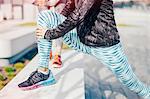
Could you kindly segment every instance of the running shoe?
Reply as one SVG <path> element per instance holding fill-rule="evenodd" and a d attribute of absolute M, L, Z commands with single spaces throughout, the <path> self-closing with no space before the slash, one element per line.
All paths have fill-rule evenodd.
<path fill-rule="evenodd" d="M 36 71 L 35 71 L 31 73 L 29 78 L 25 81 L 19 84 L 18 87 L 23 90 L 25 91 L 26 90 L 30 90 L 38 88 L 44 86 L 52 85 L 56 83 L 55 77 L 54 79 L 52 72 L 51 74 L 51 72 L 50 70 L 48 74 L 44 74 L 40 72 Z"/>
<path fill-rule="evenodd" d="M 55 55 L 53 60 L 52 61 L 52 67 L 57 68 L 61 68 L 62 66 L 61 56 L 59 55 Z"/>

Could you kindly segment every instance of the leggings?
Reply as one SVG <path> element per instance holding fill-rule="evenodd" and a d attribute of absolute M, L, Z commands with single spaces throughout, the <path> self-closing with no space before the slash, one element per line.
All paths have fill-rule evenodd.
<path fill-rule="evenodd" d="M 133 71 L 129 63 L 128 62 L 127 58 L 123 51 L 121 43 L 119 43 L 110 47 L 103 48 L 99 47 L 91 47 L 86 45 L 81 42 L 80 41 L 79 37 L 78 37 L 76 29 L 73 29 L 68 33 L 63 36 L 63 42 L 71 48 L 80 52 L 81 52 L 92 55 L 104 64 L 110 69 L 120 82 L 131 90 L 135 92 L 146 99 L 150 99 L 150 87 L 141 82 L 136 76 L 133 72 Z M 54 28 L 63 22 L 66 18 L 63 15 L 47 10 L 39 13 L 38 18 L 38 25 L 44 28 Z M 51 40 L 50 42 L 45 39 L 39 39 L 37 43 L 38 43 L 39 52 L 39 67 L 41 67 L 48 68 L 49 62 L 49 52 L 51 49 L 52 44 Z"/>

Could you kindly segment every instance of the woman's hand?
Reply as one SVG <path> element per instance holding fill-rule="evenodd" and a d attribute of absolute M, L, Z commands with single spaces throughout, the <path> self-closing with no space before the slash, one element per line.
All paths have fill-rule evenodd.
<path fill-rule="evenodd" d="M 47 30 L 41 27 L 38 27 L 36 30 L 36 35 L 37 39 L 45 38 L 44 37 L 46 31 Z"/>

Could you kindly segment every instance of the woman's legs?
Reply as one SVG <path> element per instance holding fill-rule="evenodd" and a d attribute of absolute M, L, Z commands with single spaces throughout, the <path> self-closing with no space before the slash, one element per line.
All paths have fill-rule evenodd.
<path fill-rule="evenodd" d="M 142 96 L 147 99 L 150 99 L 150 88 L 143 83 L 137 78 L 132 69 L 129 63 L 128 62 L 128 61 L 125 54 L 124 53 L 122 48 L 121 43 L 118 44 L 111 47 L 105 48 L 92 48 L 92 55 L 93 55 L 99 60 L 103 62 L 113 73 L 119 80 L 122 83 L 131 90 L 135 92 L 141 96 Z"/>
<path fill-rule="evenodd" d="M 24 90 L 29 90 L 37 88 L 43 86 L 51 85 L 56 83 L 55 79 L 54 79 L 53 75 L 49 69 L 49 57 L 52 44 L 51 40 L 50 42 L 45 39 L 38 39 L 38 49 L 39 57 L 38 70 L 35 71 L 31 73 L 29 78 L 23 82 L 18 85 L 19 87 L 20 88 Z M 38 26 L 45 28 L 53 28 L 57 26 L 57 25 L 61 23 L 60 16 L 57 15 L 57 13 L 47 10 L 45 11 L 43 11 L 39 13 L 38 18 Z"/>
<path fill-rule="evenodd" d="M 62 66 L 61 54 L 63 42 L 63 39 L 61 38 L 59 38 L 52 41 L 52 47 L 51 56 L 50 56 L 52 60 L 52 67 L 57 68 L 61 68 Z"/>
<path fill-rule="evenodd" d="M 62 38 L 58 38 L 58 39 L 52 41 L 52 45 L 53 49 L 52 47 L 53 53 L 54 57 L 56 55 L 61 55 L 62 47 L 63 43 L 63 39 Z"/>
<path fill-rule="evenodd" d="M 146 99 L 150 99 L 150 87 L 147 86 L 143 83 L 137 78 L 128 62 L 128 61 L 124 53 L 122 48 L 121 43 L 118 44 L 111 47 L 105 48 L 98 48 L 100 47 L 95 48 L 87 46 L 80 42 L 79 37 L 77 35 L 76 30 L 74 30 L 64 36 L 63 38 L 65 43 L 70 47 L 76 50 L 80 51 L 84 53 L 93 55 L 94 56 L 99 60 L 105 64 L 113 73 L 119 80 L 122 83 L 126 86 L 131 90 L 135 92 L 141 96 L 142 96 Z"/>
<path fill-rule="evenodd" d="M 94 48 L 87 46 L 80 42 L 80 40 L 75 29 L 67 33 L 63 38 L 64 42 L 70 47 L 78 51 L 81 51 L 85 53 L 94 55 L 97 59 L 103 62 L 116 76 L 119 80 L 131 90 L 135 91 L 135 92 L 144 97 L 148 99 L 150 98 L 150 88 L 142 83 L 136 76 L 133 72 L 123 51 L 120 43 L 111 47 L 105 48 Z M 45 28 L 53 28 L 65 20 L 65 16 L 64 18 L 62 15 L 49 11 L 44 11 L 40 13 L 38 19 L 38 25 Z M 38 40 L 39 58 L 39 68 L 48 68 L 49 58 L 49 51 L 50 53 L 52 43 L 44 39 L 40 39 Z"/>
<path fill-rule="evenodd" d="M 85 54 L 90 54 L 91 52 L 91 47 L 87 46 L 81 42 L 80 41 L 79 37 L 78 37 L 76 29 L 74 29 L 68 33 L 64 35 L 63 39 L 64 43 L 70 47 L 71 48 L 80 52 L 87 53 Z"/>
<path fill-rule="evenodd" d="M 50 42 L 45 39 L 38 39 L 37 44 L 38 42 L 38 48 L 39 58 L 38 67 L 40 70 L 44 70 L 49 68 L 49 63 L 50 51 L 52 48 L 52 44 L 51 40 Z M 62 19 L 61 16 L 60 16 L 56 13 L 52 11 L 48 10 L 44 11 L 43 11 L 39 13 L 37 23 L 39 27 L 42 27 L 47 29 L 54 28 L 62 22 L 61 19 Z M 56 47 L 57 51 L 56 49 L 54 52 L 56 51 L 60 54 L 61 47 L 62 41 L 60 42 L 61 44 L 59 45 L 60 44 L 55 44 L 58 46 L 55 46 L 59 48 L 57 49 Z M 60 39 L 63 39 L 61 38 L 57 39 L 60 41 Z"/>
<path fill-rule="evenodd" d="M 128 61 L 122 49 L 122 47 L 120 43 L 111 47 L 105 48 L 94 48 L 87 46 L 80 42 L 80 40 L 78 36 L 77 35 L 76 28 L 68 33 L 63 37 L 64 43 L 65 43 L 70 47 L 78 51 L 81 51 L 85 53 L 94 55 L 97 59 L 103 62 L 115 75 L 119 80 L 131 90 L 146 98 L 150 98 L 150 88 L 144 84 L 137 78 L 128 62 Z M 57 17 L 60 17 L 60 20 L 61 22 L 66 18 L 61 15 L 59 13 Z"/>
<path fill-rule="evenodd" d="M 87 46 L 80 42 L 79 37 L 77 35 L 76 30 L 74 30 L 64 36 L 64 42 L 70 47 L 76 50 L 80 51 L 84 53 L 93 55 L 94 56 L 99 60 L 103 62 L 113 73 L 119 80 L 122 83 L 131 90 L 135 92 L 146 99 L 150 99 L 150 87 L 149 87 L 143 83 L 137 78 L 128 62 L 128 61 L 124 53 L 122 48 L 121 43 L 118 44 L 111 47 L 105 48 L 95 48 Z"/>

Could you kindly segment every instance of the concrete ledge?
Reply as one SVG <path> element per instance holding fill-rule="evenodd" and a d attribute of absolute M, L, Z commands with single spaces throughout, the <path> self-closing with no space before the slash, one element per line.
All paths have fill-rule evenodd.
<path fill-rule="evenodd" d="M 0 58 L 7 58 L 11 57 L 16 54 L 22 51 L 26 48 L 30 46 L 35 43 L 35 37 L 34 32 L 35 28 L 16 28 L 16 30 L 12 30 L 8 32 L 1 33 L 0 36 Z"/>
<path fill-rule="evenodd" d="M 65 66 L 63 68 L 59 69 L 52 69 L 52 71 L 54 74 L 57 80 L 57 82 L 55 85 L 44 87 L 37 89 L 29 91 L 23 91 L 21 90 L 17 87 L 18 83 L 19 83 L 25 80 L 33 70 L 35 70 L 37 65 L 38 59 L 38 55 L 17 75 L 11 82 L 0 91 L 0 99 L 37 99 L 85 99 L 84 81 L 84 73 L 82 68 L 75 68 L 69 69 L 68 66 L 69 66 L 71 61 L 65 61 L 66 59 L 69 60 L 67 59 L 76 53 L 74 51 L 70 51 L 68 52 L 63 54 L 62 56 L 64 60 L 62 60 L 66 63 L 62 64 Z M 80 58 L 76 58 L 79 57 L 83 58 L 80 55 L 76 57 L 72 57 L 75 58 L 71 60 L 75 61 L 79 59 Z"/>

